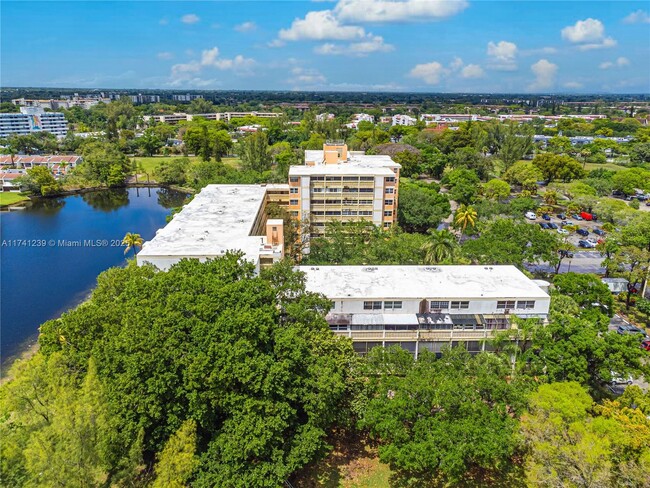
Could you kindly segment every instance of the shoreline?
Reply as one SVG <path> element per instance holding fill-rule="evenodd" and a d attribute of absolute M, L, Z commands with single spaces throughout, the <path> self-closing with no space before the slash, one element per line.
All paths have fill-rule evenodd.
<path fill-rule="evenodd" d="M 18 348 L 16 352 L 8 357 L 3 359 L 0 366 L 1 371 L 0 374 L 0 387 L 13 379 L 13 375 L 10 373 L 15 364 L 20 361 L 28 361 L 39 351 L 40 347 L 39 341 L 38 341 L 40 332 L 35 337 L 31 337 L 20 346 Z"/>

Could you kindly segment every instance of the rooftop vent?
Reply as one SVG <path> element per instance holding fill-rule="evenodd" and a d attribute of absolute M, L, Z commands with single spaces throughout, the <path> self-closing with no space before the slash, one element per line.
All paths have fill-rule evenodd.
<path fill-rule="evenodd" d="M 367 267 L 363 268 L 363 271 L 369 272 L 373 272 L 378 270 L 378 268 L 376 267 Z"/>
<path fill-rule="evenodd" d="M 443 271 L 439 268 L 437 267 L 426 266 L 428 267 L 423 267 L 424 271 L 433 272 L 439 272 Z"/>

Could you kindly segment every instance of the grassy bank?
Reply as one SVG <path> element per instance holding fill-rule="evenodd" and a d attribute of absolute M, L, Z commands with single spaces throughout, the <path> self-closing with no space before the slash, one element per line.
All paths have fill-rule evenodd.
<path fill-rule="evenodd" d="M 144 172 L 152 174 L 158 165 L 182 157 L 182 155 L 174 155 L 170 156 L 137 157 L 134 158 L 139 167 L 143 168 Z M 238 158 L 232 157 L 224 157 L 222 162 L 233 167 L 238 168 L 242 161 Z M 192 164 L 199 162 L 200 158 L 196 156 L 188 156 L 188 158 Z"/>
<path fill-rule="evenodd" d="M 19 193 L 11 192 L 0 192 L 0 206 L 7 206 L 15 204 L 24 201 L 29 200 L 29 198 Z"/>

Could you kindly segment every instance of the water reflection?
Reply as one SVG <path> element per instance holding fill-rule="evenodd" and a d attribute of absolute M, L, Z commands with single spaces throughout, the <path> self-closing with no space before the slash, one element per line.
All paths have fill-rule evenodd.
<path fill-rule="evenodd" d="M 94 209 L 106 212 L 114 211 L 121 207 L 125 206 L 129 204 L 129 193 L 126 188 L 116 188 L 114 189 L 110 189 L 83 193 L 82 196 L 83 200 Z"/>

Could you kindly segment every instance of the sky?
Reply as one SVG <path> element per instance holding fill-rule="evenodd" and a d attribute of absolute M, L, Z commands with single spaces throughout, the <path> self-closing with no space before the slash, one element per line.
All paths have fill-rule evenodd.
<path fill-rule="evenodd" d="M 2 86 L 59 87 L 63 88 L 202 89 L 520 93 L 650 93 L 650 2 L 603 1 L 375 0 L 304 1 L 203 1 L 36 2 L 3 0 L 1 13 L 0 80 Z"/>

